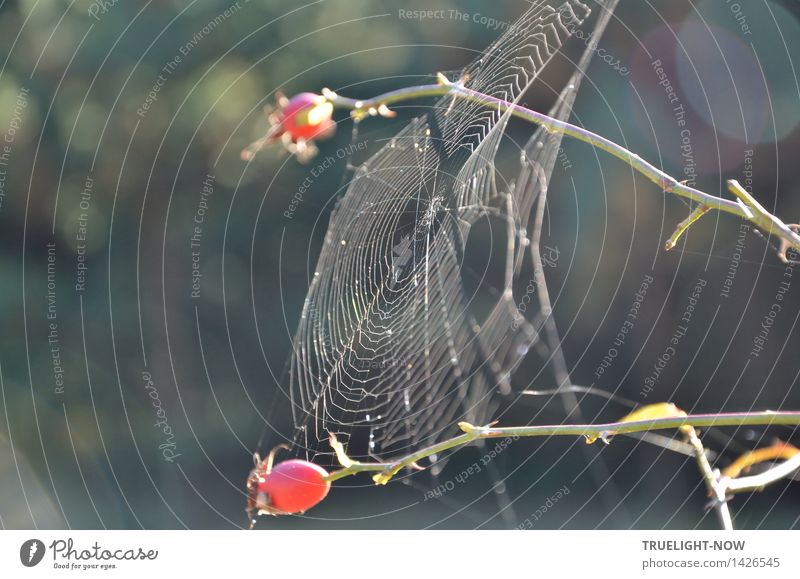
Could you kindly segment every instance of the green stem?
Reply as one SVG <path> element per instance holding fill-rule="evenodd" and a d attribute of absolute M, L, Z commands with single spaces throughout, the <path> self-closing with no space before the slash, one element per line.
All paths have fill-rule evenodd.
<path fill-rule="evenodd" d="M 326 480 L 333 481 L 362 472 L 378 472 L 373 478 L 377 484 L 384 484 L 403 468 L 413 466 L 417 461 L 453 448 L 460 447 L 480 439 L 546 436 L 580 436 L 606 439 L 614 435 L 668 429 L 677 429 L 684 426 L 703 427 L 742 426 L 770 426 L 777 425 L 800 426 L 800 411 L 777 412 L 765 411 L 749 413 L 699 414 L 646 420 L 589 425 L 575 425 L 571 424 L 511 427 L 475 426 L 465 422 L 458 423 L 464 434 L 422 449 L 406 456 L 388 462 L 372 463 L 349 461 L 345 468 L 332 472 Z"/>
<path fill-rule="evenodd" d="M 428 97 L 449 95 L 497 109 L 501 114 L 509 110 L 512 115 L 544 127 L 552 133 L 560 133 L 584 142 L 604 151 L 623 161 L 667 192 L 686 198 L 705 206 L 734 215 L 749 221 L 767 233 L 781 238 L 788 246 L 800 251 L 800 238 L 787 224 L 768 212 L 749 195 L 745 198 L 741 195 L 742 187 L 734 180 L 727 181 L 728 189 L 737 196 L 737 202 L 711 195 L 682 183 L 619 144 L 578 126 L 548 116 L 519 105 L 470 89 L 456 83 L 450 83 L 440 76 L 440 84 L 414 86 L 389 92 L 367 100 L 360 100 L 343 97 L 325 88 L 323 94 L 335 107 L 351 110 L 354 118 L 359 120 L 367 116 L 388 115 L 388 106 L 409 100 Z"/>
<path fill-rule="evenodd" d="M 456 447 L 465 445 L 482 437 L 465 433 L 461 435 L 422 449 L 397 460 L 386 463 L 373 463 L 353 462 L 343 469 L 331 473 L 325 480 L 333 481 L 362 472 L 379 472 L 377 483 L 384 484 L 395 474 L 404 467 L 411 466 L 420 460 Z M 384 482 L 382 475 L 388 477 Z"/>

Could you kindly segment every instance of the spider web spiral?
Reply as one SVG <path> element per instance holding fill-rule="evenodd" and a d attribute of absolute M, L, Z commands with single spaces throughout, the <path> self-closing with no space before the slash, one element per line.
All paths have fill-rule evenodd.
<path fill-rule="evenodd" d="M 457 420 L 486 423 L 498 406 L 498 395 L 511 392 L 510 376 L 538 339 L 542 316 L 524 317 L 514 297 L 514 281 L 529 243 L 526 230 L 535 200 L 545 188 L 562 138 L 537 129 L 523 151 L 521 171 L 515 187 L 499 188 L 494 161 L 511 114 L 471 102 L 444 96 L 434 104 L 430 113 L 415 119 L 355 171 L 351 183 L 334 210 L 295 335 L 289 373 L 295 434 L 295 452 L 311 457 L 331 453 L 326 441 L 331 432 L 346 444 L 353 458 L 397 456 L 452 435 Z M 573 33 L 587 21 L 591 12 L 587 2 L 538 1 L 459 76 L 466 87 L 515 104 Z M 466 288 L 463 275 L 465 250 L 472 225 L 489 216 L 504 225 L 507 243 L 504 281 L 486 315 L 478 318 L 470 308 L 475 295 Z M 550 115 L 568 119 L 580 81 L 594 49 L 588 45 Z M 602 33 L 616 4 L 616 0 L 592 3 L 601 11 L 595 22 L 594 39 Z"/>

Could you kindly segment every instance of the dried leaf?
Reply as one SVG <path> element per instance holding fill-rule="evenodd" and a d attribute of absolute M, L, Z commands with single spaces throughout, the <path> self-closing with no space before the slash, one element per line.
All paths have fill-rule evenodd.
<path fill-rule="evenodd" d="M 337 459 L 342 467 L 347 468 L 353 465 L 354 461 L 346 454 L 344 447 L 338 440 L 332 432 L 329 437 L 329 441 L 330 445 L 336 453 Z"/>
<path fill-rule="evenodd" d="M 751 467 L 757 464 L 777 460 L 787 460 L 798 454 L 800 450 L 792 445 L 781 441 L 776 441 L 773 445 L 746 452 L 739 457 L 722 471 L 723 475 L 729 478 L 735 478 L 744 472 L 748 471 Z"/>

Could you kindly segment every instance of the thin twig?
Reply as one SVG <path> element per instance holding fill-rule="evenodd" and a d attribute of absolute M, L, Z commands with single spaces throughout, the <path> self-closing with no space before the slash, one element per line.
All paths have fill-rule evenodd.
<path fill-rule="evenodd" d="M 568 389 L 572 382 L 569 369 L 563 349 L 560 335 L 555 320 L 541 253 L 541 243 L 547 199 L 549 174 L 540 166 L 534 166 L 534 170 L 538 170 L 539 192 L 535 210 L 534 223 L 529 249 L 532 263 L 536 294 L 539 302 L 539 309 L 543 319 L 544 340 L 550 353 L 549 361 L 552 366 L 557 388 L 562 395 L 561 402 L 565 412 L 566 419 L 572 422 L 579 423 L 585 421 L 576 392 Z M 614 484 L 610 479 L 610 473 L 603 459 L 596 461 L 588 457 L 589 461 L 589 471 L 594 481 L 602 490 L 611 502 L 618 504 L 621 499 Z"/>
<path fill-rule="evenodd" d="M 720 474 L 718 470 L 712 468 L 708 460 L 703 444 L 694 428 L 686 428 L 682 430 L 688 443 L 693 447 L 695 459 L 709 494 L 712 500 L 711 505 L 716 512 L 724 530 L 733 530 L 733 524 L 727 502 L 725 487 L 720 481 Z"/>
<path fill-rule="evenodd" d="M 396 103 L 421 98 L 451 94 L 460 98 L 496 109 L 501 113 L 508 111 L 513 115 L 541 126 L 553 133 L 560 133 L 587 143 L 612 155 L 623 161 L 667 192 L 689 199 L 699 204 L 740 217 L 754 224 L 768 234 L 777 236 L 788 246 L 800 251 L 800 236 L 789 226 L 766 210 L 734 180 L 727 181 L 729 190 L 738 197 L 736 201 L 716 197 L 682 183 L 619 144 L 578 126 L 548 116 L 519 105 L 470 89 L 460 84 L 450 82 L 440 75 L 439 84 L 415 86 L 392 91 L 367 100 L 359 100 L 343 97 L 327 89 L 323 90 L 323 94 L 335 107 L 351 110 L 354 120 L 360 120 L 367 116 L 390 115 L 388 107 Z"/>
<path fill-rule="evenodd" d="M 706 205 L 698 205 L 690 214 L 689 216 L 678 224 L 674 233 L 670 237 L 665 244 L 665 250 L 669 251 L 675 247 L 680 237 L 687 231 L 690 226 L 698 220 L 711 209 Z"/>

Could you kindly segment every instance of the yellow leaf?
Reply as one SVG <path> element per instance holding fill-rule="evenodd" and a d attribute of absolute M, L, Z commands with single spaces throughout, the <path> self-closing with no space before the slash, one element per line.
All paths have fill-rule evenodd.
<path fill-rule="evenodd" d="M 391 468 L 374 475 L 372 478 L 376 485 L 385 485 L 398 473 L 402 466 Z"/>
<path fill-rule="evenodd" d="M 722 471 L 723 475 L 729 478 L 736 478 L 743 472 L 750 469 L 753 465 L 778 459 L 786 460 L 796 455 L 800 450 L 789 443 L 778 441 L 771 446 L 762 448 L 747 452 L 742 455 Z"/>
<path fill-rule="evenodd" d="M 623 423 L 634 422 L 665 418 L 673 418 L 686 416 L 685 412 L 678 408 L 675 404 L 671 403 L 661 402 L 647 405 L 640 407 L 621 418 L 616 422 Z M 616 434 L 613 430 L 600 432 L 597 436 L 592 435 L 586 436 L 586 444 L 592 444 L 599 438 L 608 443 L 610 437 Z M 693 427 L 681 427 L 682 432 Z"/>

